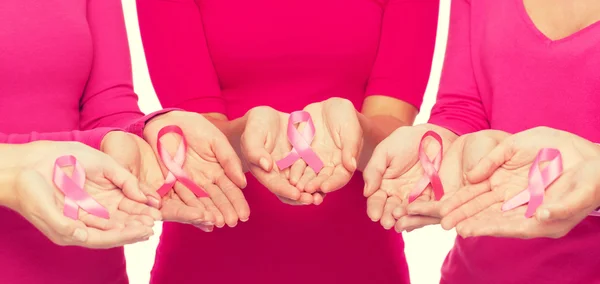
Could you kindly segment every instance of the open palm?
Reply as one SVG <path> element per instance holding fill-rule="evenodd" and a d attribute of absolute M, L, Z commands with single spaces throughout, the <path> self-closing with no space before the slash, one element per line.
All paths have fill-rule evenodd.
<path fill-rule="evenodd" d="M 247 120 L 245 129 L 241 137 L 241 145 L 243 157 L 249 169 L 259 182 L 276 195 L 282 202 L 293 205 L 303 205 L 315 203 L 315 199 L 311 193 L 302 192 L 290 180 L 290 169 L 279 169 L 275 163 L 286 156 L 292 148 L 288 141 L 287 132 L 289 114 L 283 113 L 269 107 L 262 106 L 251 109 L 246 115 Z M 302 161 L 298 160 L 291 168 L 295 168 Z"/>
<path fill-rule="evenodd" d="M 489 191 L 482 187 L 480 192 L 473 192 L 472 198 L 456 209 L 451 211 L 445 218 L 451 224 L 457 224 L 457 232 L 464 236 L 475 236 L 489 233 L 493 231 L 497 235 L 521 234 L 523 226 L 517 224 L 529 222 L 524 213 L 526 206 L 522 206 L 513 210 L 502 212 L 501 207 L 504 202 L 527 188 L 529 184 L 528 173 L 537 155 L 542 148 L 554 148 L 559 150 L 562 155 L 563 167 L 567 172 L 586 160 L 592 159 L 598 155 L 598 146 L 582 138 L 570 133 L 545 127 L 539 127 L 515 134 L 505 139 L 475 166 L 472 171 L 466 175 L 471 183 L 489 182 Z"/>
<path fill-rule="evenodd" d="M 409 195 L 423 176 L 424 171 L 418 158 L 418 147 L 422 137 L 427 131 L 432 130 L 440 134 L 442 138 L 444 149 L 448 149 L 450 142 L 455 136 L 445 129 L 432 125 L 421 125 L 417 126 L 399 128 L 377 146 L 370 161 L 364 171 L 365 187 L 365 194 L 368 198 L 367 207 L 369 217 L 374 221 L 380 221 L 384 229 L 389 229 L 397 225 L 396 230 L 400 231 L 406 228 L 423 226 L 429 224 L 434 224 L 439 222 L 438 218 L 427 216 L 408 216 L 406 210 Z M 432 139 L 424 139 L 424 150 L 429 157 L 435 156 L 440 150 L 440 146 Z M 427 202 L 434 199 L 430 185 L 414 202 Z M 404 219 L 397 224 L 396 220 Z"/>
<path fill-rule="evenodd" d="M 32 170 L 38 171 L 47 184 L 53 184 L 52 170 L 55 162 L 60 156 L 69 155 L 75 156 L 85 170 L 86 180 L 83 189 L 109 212 L 109 220 L 88 213 L 83 210 L 79 210 L 78 219 L 86 226 L 113 233 L 117 232 L 130 236 L 137 235 L 146 238 L 152 234 L 152 227 L 156 219 L 160 219 L 160 214 L 157 210 L 145 205 L 149 201 L 139 188 L 137 179 L 108 156 L 99 151 L 78 143 L 67 142 L 63 143 L 49 143 L 39 149 L 44 149 L 35 155 L 29 155 L 26 162 Z M 59 208 L 64 208 L 64 195 L 59 189 L 54 187 L 53 194 L 54 205 Z M 26 195 L 33 193 L 23 190 L 20 194 Z M 68 173 L 68 169 L 64 169 Z"/>
<path fill-rule="evenodd" d="M 224 134 L 209 121 L 201 115 L 195 113 L 179 112 L 175 111 L 156 117 L 146 125 L 144 132 L 144 138 L 154 149 L 156 156 L 160 156 L 157 147 L 158 133 L 163 127 L 175 125 L 181 128 L 188 143 L 183 169 L 189 174 L 194 183 L 198 184 L 210 197 L 197 198 L 194 193 L 180 182 L 176 182 L 174 186 L 174 194 L 168 196 L 177 204 L 181 201 L 189 206 L 198 208 L 200 212 L 204 212 L 203 220 L 214 220 L 214 224 L 218 227 L 222 227 L 226 224 L 232 227 L 237 224 L 238 219 L 244 221 L 248 219 L 250 211 L 241 189 L 246 186 L 246 180 L 242 170 L 241 162 Z M 181 142 L 181 137 L 169 133 L 162 139 L 162 143 L 172 157 Z M 166 175 L 168 171 L 161 162 L 162 172 Z"/>

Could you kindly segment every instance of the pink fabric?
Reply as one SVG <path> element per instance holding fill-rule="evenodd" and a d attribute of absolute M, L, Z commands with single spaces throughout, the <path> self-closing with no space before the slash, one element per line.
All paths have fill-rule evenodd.
<path fill-rule="evenodd" d="M 308 104 L 336 96 L 350 99 L 359 110 L 366 96 L 378 94 L 399 98 L 416 106 L 420 105 L 429 74 L 438 16 L 438 0 L 405 1 L 401 0 L 269 0 L 245 1 L 139 0 L 137 6 L 142 37 L 154 87 L 163 105 L 199 112 L 220 112 L 232 119 L 242 116 L 253 106 L 267 105 L 288 113 L 304 108 Z M 401 235 L 381 229 L 380 225 L 370 221 L 366 214 L 366 202 L 361 193 L 364 184 L 358 173 L 346 187 L 328 196 L 321 206 L 290 206 L 282 203 L 248 174 L 248 187 L 243 191 L 252 209 L 250 220 L 232 229 L 226 228 L 204 233 L 189 225 L 165 223 L 152 275 L 152 284 L 189 283 L 361 283 L 396 284 L 409 283 Z"/>
<path fill-rule="evenodd" d="M 67 1 L 1 0 L 0 5 L 0 95 L 0 134 L 0 143 L 24 143 L 36 140 L 79 141 L 98 149 L 106 132 L 119 128 L 141 135 L 145 122 L 159 112 L 144 117 L 137 105 L 137 97 L 133 90 L 128 45 L 120 0 L 83 0 Z M 0 219 L 2 223 L 0 234 L 0 282 L 5 283 L 90 284 L 127 283 L 123 249 L 93 250 L 75 247 L 60 247 L 53 244 L 18 214 L 0 207 Z"/>
<path fill-rule="evenodd" d="M 553 41 L 542 35 L 525 12 L 522 0 L 453 0 L 449 39 L 438 97 L 430 121 L 462 134 L 490 128 L 514 133 L 538 126 L 547 126 L 568 131 L 595 142 L 600 141 L 600 104 L 598 98 L 600 90 L 600 77 L 597 70 L 600 65 L 600 24 L 595 24 L 561 40 Z M 600 218 L 588 217 L 563 238 L 524 240 L 485 237 L 464 239 L 458 238 L 443 267 L 442 283 L 530 283 L 543 284 L 600 283 L 600 277 L 597 270 L 600 265 L 598 254 L 600 250 Z"/>

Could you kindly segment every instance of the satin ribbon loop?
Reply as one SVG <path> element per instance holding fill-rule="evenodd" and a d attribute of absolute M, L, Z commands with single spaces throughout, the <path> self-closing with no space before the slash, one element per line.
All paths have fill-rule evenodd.
<path fill-rule="evenodd" d="M 443 197 L 444 191 L 442 183 L 438 173 L 440 169 L 443 155 L 443 144 L 442 139 L 435 131 L 427 131 L 422 137 L 419 146 L 418 154 L 421 165 L 424 171 L 424 174 L 415 187 L 410 193 L 409 198 L 409 203 L 410 203 L 417 199 L 431 183 L 435 198 L 438 202 Z M 432 137 L 440 144 L 440 150 L 434 158 L 433 161 L 429 159 L 424 148 L 424 142 L 427 137 Z"/>
<path fill-rule="evenodd" d="M 86 178 L 85 170 L 75 157 L 70 155 L 58 157 L 55 162 L 53 176 L 53 181 L 59 190 L 63 193 L 65 197 L 64 201 L 65 205 L 63 212 L 65 216 L 74 220 L 78 220 L 78 213 L 80 208 L 85 211 L 95 216 L 106 219 L 109 219 L 109 213 L 107 209 L 99 203 L 90 195 L 84 190 L 84 186 Z M 64 167 L 69 167 L 70 165 L 74 168 L 71 176 L 69 176 L 61 169 Z"/>
<path fill-rule="evenodd" d="M 302 158 L 317 174 L 324 167 L 323 163 L 316 153 L 312 150 L 311 145 L 315 135 L 315 126 L 309 113 L 305 111 L 295 111 L 290 114 L 287 131 L 288 139 L 293 148 L 284 158 L 276 162 L 279 169 L 282 170 L 291 166 L 299 159 Z M 306 125 L 301 134 L 295 126 L 295 125 L 306 121 Z"/>
<path fill-rule="evenodd" d="M 173 187 L 176 181 L 180 182 L 193 192 L 198 197 L 208 197 L 207 193 L 190 178 L 183 168 L 186 157 L 187 148 L 188 144 L 185 137 L 183 130 L 179 127 L 175 125 L 164 126 L 159 132 L 157 140 L 157 147 L 160 158 L 164 165 L 169 171 L 164 183 L 156 192 L 161 196 L 165 196 Z M 161 139 L 165 134 L 173 133 L 181 136 L 181 141 L 173 157 L 171 157 L 166 148 L 161 144 Z"/>
<path fill-rule="evenodd" d="M 538 153 L 529 171 L 529 183 L 528 187 L 504 203 L 502 207 L 502 211 L 507 211 L 528 203 L 527 210 L 525 216 L 528 218 L 532 217 L 535 213 L 538 207 L 542 204 L 545 190 L 563 173 L 562 155 L 558 149 L 550 148 L 543 148 Z M 548 164 L 542 171 L 539 165 L 543 162 L 548 162 Z"/>

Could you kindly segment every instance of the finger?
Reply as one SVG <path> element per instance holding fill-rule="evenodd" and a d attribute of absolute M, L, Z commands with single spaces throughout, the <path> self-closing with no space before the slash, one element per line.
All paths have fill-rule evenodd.
<path fill-rule="evenodd" d="M 212 144 L 212 148 L 219 163 L 223 169 L 225 173 L 231 181 L 241 188 L 245 188 L 247 184 L 247 181 L 243 170 L 241 161 L 237 154 L 225 136 L 220 132 L 215 139 L 214 143 Z"/>
<path fill-rule="evenodd" d="M 214 216 L 214 220 L 213 224 L 219 228 L 222 228 L 225 224 L 225 219 L 223 215 L 213 201 L 209 198 L 203 197 L 205 198 L 199 198 L 200 201 L 211 215 Z"/>
<path fill-rule="evenodd" d="M 268 151 L 273 149 L 267 149 L 268 132 L 261 127 L 254 127 L 249 123 L 246 130 L 242 136 L 241 143 L 242 150 L 247 162 L 261 169 L 266 172 L 270 172 L 273 168 L 273 161 Z"/>
<path fill-rule="evenodd" d="M 130 215 L 141 215 L 149 217 L 153 220 L 161 220 L 162 216 L 159 210 L 137 202 L 124 198 L 119 204 L 118 209 Z"/>
<path fill-rule="evenodd" d="M 479 183 L 487 179 L 500 167 L 506 162 L 510 160 L 514 154 L 514 149 L 513 144 L 511 138 L 508 138 L 500 143 L 477 163 L 467 174 L 467 179 L 470 183 L 474 184 Z"/>
<path fill-rule="evenodd" d="M 224 224 L 226 224 L 231 227 L 237 226 L 238 216 L 234 207 L 229 200 L 222 190 L 217 186 L 211 183 L 207 183 L 202 186 L 206 191 L 210 197 L 210 202 L 206 202 L 205 198 L 200 198 L 201 202 L 205 202 L 204 203 L 208 210 L 213 210 L 210 206 L 214 205 L 219 213 L 223 219 Z M 221 222 L 217 214 L 216 224 L 219 229 L 222 225 L 220 226 Z"/>
<path fill-rule="evenodd" d="M 360 125 L 356 116 L 353 117 L 356 118 L 345 122 L 339 133 L 341 141 L 342 161 L 344 168 L 348 171 L 352 173 L 357 169 L 357 161 L 360 149 L 362 145 L 362 130 Z M 354 108 L 351 110 L 355 112 Z"/>
<path fill-rule="evenodd" d="M 333 167 L 328 166 L 321 169 L 322 170 L 318 173 L 317 177 L 311 180 L 307 183 L 305 187 L 305 191 L 309 193 L 314 193 L 321 189 L 321 185 L 328 179 L 330 178 L 334 171 Z"/>
<path fill-rule="evenodd" d="M 494 192 L 488 192 L 473 199 L 464 205 L 453 211 L 449 214 L 443 218 L 441 224 L 444 229 L 448 230 L 456 226 L 456 224 L 477 214 L 495 204 L 503 201 L 503 197 L 500 196 Z"/>
<path fill-rule="evenodd" d="M 304 172 L 303 174 L 296 185 L 297 188 L 301 191 L 305 191 L 306 185 L 307 184 L 312 180 L 317 177 L 317 175 L 312 168 L 308 167 L 306 167 Z"/>
<path fill-rule="evenodd" d="M 297 201 L 301 204 L 304 205 L 308 205 L 314 203 L 314 198 L 312 194 L 303 192 L 305 193 L 302 193 L 300 199 Z"/>
<path fill-rule="evenodd" d="M 280 196 L 290 200 L 299 200 L 301 196 L 300 190 L 290 184 L 288 179 L 284 178 L 284 176 L 276 171 L 265 172 L 260 169 L 255 167 L 251 167 L 253 173 L 257 180 L 266 187 L 273 193 L 278 196 Z"/>
<path fill-rule="evenodd" d="M 245 222 L 249 219 L 250 211 L 249 205 L 241 189 L 237 187 L 234 183 L 225 176 L 221 176 L 216 180 L 217 185 L 222 191 L 232 205 L 237 215 L 242 222 Z"/>
<path fill-rule="evenodd" d="M 141 191 L 145 194 L 148 200 L 147 205 L 157 209 L 160 209 L 162 205 L 161 200 L 161 196 L 155 191 L 158 189 L 153 188 L 146 184 L 142 183 L 139 183 Z"/>
<path fill-rule="evenodd" d="M 325 180 L 321 186 L 321 191 L 325 193 L 329 193 L 339 189 L 346 185 L 350 180 L 352 176 L 353 172 L 349 171 L 345 168 L 341 166 L 336 166 L 332 174 L 329 178 Z"/>
<path fill-rule="evenodd" d="M 305 162 L 304 161 L 299 159 L 291 166 L 289 175 L 290 184 L 297 186 L 298 182 L 303 175 L 307 166 Z"/>
<path fill-rule="evenodd" d="M 388 197 L 386 193 L 382 190 L 378 190 L 370 196 L 368 197 L 367 202 L 367 214 L 373 222 L 379 222 L 382 217 L 385 204 Z"/>
<path fill-rule="evenodd" d="M 86 247 L 100 249 L 118 247 L 149 239 L 154 233 L 151 228 L 144 226 L 131 226 L 118 230 L 102 231 L 95 229 L 88 229 L 88 240 L 86 243 Z"/>
<path fill-rule="evenodd" d="M 388 230 L 392 228 L 396 222 L 396 221 L 392 214 L 395 208 L 402 206 L 402 202 L 398 197 L 394 196 L 390 196 L 392 197 L 387 198 L 386 202 L 384 206 L 383 212 L 380 223 L 384 228 L 384 229 Z"/>
<path fill-rule="evenodd" d="M 484 182 L 478 184 L 472 185 L 468 185 L 460 189 L 446 199 L 441 201 L 439 208 L 441 216 L 446 216 L 461 206 L 467 203 L 473 199 L 491 190 L 490 186 L 488 182 Z"/>
<path fill-rule="evenodd" d="M 203 212 L 203 218 L 205 221 L 214 223 L 216 216 L 212 212 L 208 210 L 204 203 L 200 201 L 192 191 L 178 182 L 175 182 L 174 189 L 177 195 L 185 205 L 197 208 L 198 212 Z"/>
<path fill-rule="evenodd" d="M 368 163 L 363 172 L 363 176 L 365 184 L 364 193 L 364 197 L 369 197 L 380 188 L 383 178 L 385 172 L 389 164 L 385 141 L 377 146 L 374 151 L 371 158 Z"/>
<path fill-rule="evenodd" d="M 163 204 L 161 211 L 162 216 L 164 221 L 173 221 L 182 223 L 199 224 L 206 221 L 204 217 L 204 211 L 202 211 L 196 207 L 191 207 L 186 205 L 182 202 L 178 200 L 168 199 Z"/>
<path fill-rule="evenodd" d="M 200 224 L 199 225 L 195 225 L 193 226 L 205 232 L 209 233 L 213 231 L 214 229 L 214 225 L 210 225 Z"/>
<path fill-rule="evenodd" d="M 81 245 L 87 242 L 88 238 L 88 231 L 84 223 L 78 220 L 76 221 L 65 217 L 62 213 L 57 210 L 44 210 L 40 216 L 44 218 L 44 222 L 48 225 L 48 231 L 58 235 L 58 239 L 54 241 L 54 237 L 48 236 L 52 241 L 59 244 L 64 244 Z"/>
<path fill-rule="evenodd" d="M 424 216 L 428 217 L 441 218 L 440 211 L 440 202 L 420 202 L 416 200 L 409 204 L 406 209 L 408 215 L 417 215 Z"/>
<path fill-rule="evenodd" d="M 325 194 L 318 192 L 314 194 L 313 195 L 313 204 L 316 205 L 321 205 L 324 200 Z"/>
<path fill-rule="evenodd" d="M 396 232 L 400 233 L 404 231 L 408 232 L 417 229 L 430 225 L 440 224 L 440 219 L 438 218 L 426 216 L 414 216 L 408 215 L 401 218 L 396 222 L 395 227 Z"/>
<path fill-rule="evenodd" d="M 106 157 L 103 162 L 105 166 L 104 165 L 103 172 L 104 176 L 116 186 L 122 189 L 123 194 L 128 198 L 141 203 L 147 203 L 148 199 L 144 193 L 140 188 L 137 178 L 128 171 L 116 163 L 112 158 Z"/>
<path fill-rule="evenodd" d="M 571 219 L 578 220 L 584 218 L 597 207 L 596 202 L 597 189 L 594 184 L 586 183 L 589 181 L 581 181 L 576 184 L 571 192 L 556 202 L 544 204 L 544 202 L 536 211 L 536 218 L 541 222 L 545 223 L 555 221 L 562 221 Z M 548 191 L 552 190 L 552 187 L 548 189 Z"/>

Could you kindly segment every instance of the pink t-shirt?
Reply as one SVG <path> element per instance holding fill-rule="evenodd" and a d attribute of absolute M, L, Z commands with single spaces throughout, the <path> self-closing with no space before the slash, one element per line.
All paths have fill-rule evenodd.
<path fill-rule="evenodd" d="M 419 107 L 427 84 L 434 47 L 439 0 L 259 0 L 255 1 L 189 0 L 139 0 L 137 6 L 142 36 L 151 77 L 160 100 L 165 107 L 177 107 L 196 112 L 220 112 L 232 119 L 242 116 L 252 107 L 266 105 L 285 112 L 301 109 L 308 104 L 337 96 L 349 99 L 359 110 L 366 96 L 377 94 L 398 98 Z M 321 206 L 292 206 L 284 204 L 248 174 L 248 187 L 243 191 L 252 209 L 249 221 L 234 228 L 218 229 L 211 233 L 204 233 L 188 224 L 165 223 L 152 274 L 152 284 L 213 283 L 328 283 L 363 283 L 396 284 L 409 283 L 408 271 L 403 251 L 404 245 L 400 234 L 384 230 L 366 216 L 366 200 L 362 195 L 363 181 L 358 173 L 345 188 L 328 195 Z"/>
<path fill-rule="evenodd" d="M 550 40 L 538 30 L 526 12 L 522 0 L 453 0 L 450 29 L 446 57 L 437 103 L 432 111 L 430 122 L 447 128 L 460 135 L 485 129 L 497 129 L 513 133 L 539 126 L 547 126 L 568 131 L 595 142 L 600 142 L 600 77 L 597 70 L 600 65 L 600 24 L 596 23 L 562 40 Z M 459 236 L 442 269 L 442 284 L 482 283 L 515 284 L 530 283 L 543 284 L 600 283 L 600 217 L 588 217 L 563 238 L 526 240 L 484 237 L 464 239 Z"/>
<path fill-rule="evenodd" d="M 40 1 L 30 0 L 0 0 L 0 143 L 24 143 L 35 140 L 78 141 L 98 149 L 106 132 L 119 128 L 141 135 L 146 120 L 160 112 L 144 117 L 137 105 L 137 96 L 133 91 L 128 44 L 120 0 L 77 0 L 73 1 L 51 0 Z M 0 206 L 0 283 L 39 284 L 118 284 L 127 283 L 123 249 L 93 250 L 76 247 L 60 247 L 53 244 L 21 216 Z"/>

